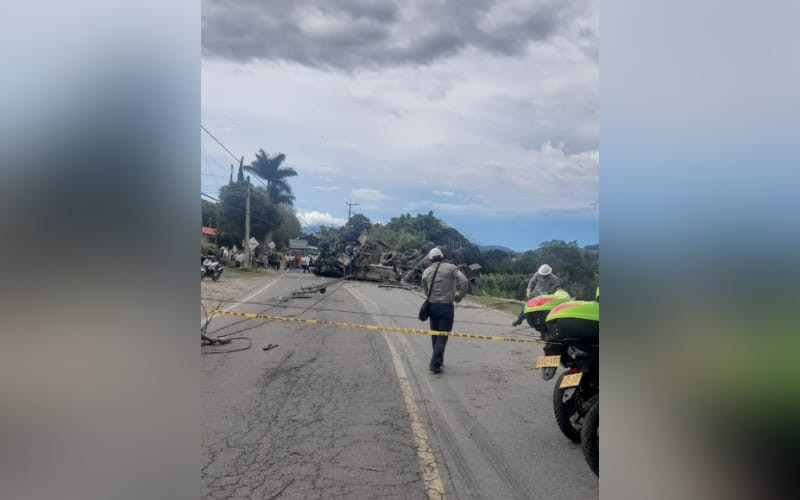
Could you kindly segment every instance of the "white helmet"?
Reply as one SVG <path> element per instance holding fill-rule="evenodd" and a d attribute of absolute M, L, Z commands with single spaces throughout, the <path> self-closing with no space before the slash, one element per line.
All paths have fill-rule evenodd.
<path fill-rule="evenodd" d="M 538 270 L 538 274 L 545 276 L 549 275 L 552 271 L 551 267 L 547 264 L 543 264 Z"/>
<path fill-rule="evenodd" d="M 431 260 L 432 260 L 436 257 L 443 257 L 443 253 L 442 252 L 438 247 L 435 247 L 428 253 L 427 258 Z"/>

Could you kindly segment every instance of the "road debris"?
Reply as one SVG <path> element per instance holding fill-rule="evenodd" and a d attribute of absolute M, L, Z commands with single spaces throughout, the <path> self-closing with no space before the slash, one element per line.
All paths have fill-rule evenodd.
<path fill-rule="evenodd" d="M 340 243 L 333 248 L 321 252 L 312 268 L 312 272 L 319 276 L 338 277 L 347 277 L 358 280 L 401 284 L 408 287 L 420 285 L 423 271 L 431 263 L 427 258 L 428 252 L 436 245 L 431 241 L 419 248 L 402 251 L 392 248 L 379 240 L 369 240 L 363 235 L 359 242 L 346 246 Z M 477 258 L 473 251 L 467 248 L 450 248 L 445 245 L 438 245 L 445 255 L 446 260 L 457 265 L 470 282 L 470 294 L 474 288 L 474 284 L 481 267 L 474 262 Z"/>

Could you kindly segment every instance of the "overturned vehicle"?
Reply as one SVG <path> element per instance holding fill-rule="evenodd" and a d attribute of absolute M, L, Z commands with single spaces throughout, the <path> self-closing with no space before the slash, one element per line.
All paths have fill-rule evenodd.
<path fill-rule="evenodd" d="M 348 277 L 352 279 L 381 282 L 393 282 L 407 286 L 420 286 L 423 271 L 431 263 L 427 258 L 428 252 L 437 245 L 430 241 L 420 248 L 401 251 L 393 248 L 378 240 L 369 240 L 362 236 L 357 242 L 321 248 L 319 255 L 312 265 L 312 272 L 319 276 L 338 277 Z M 468 279 L 470 283 L 469 293 L 472 293 L 480 266 L 473 262 L 477 261 L 476 252 L 468 248 L 451 249 L 443 245 L 438 245 L 445 256 L 445 260 L 456 264 Z"/>

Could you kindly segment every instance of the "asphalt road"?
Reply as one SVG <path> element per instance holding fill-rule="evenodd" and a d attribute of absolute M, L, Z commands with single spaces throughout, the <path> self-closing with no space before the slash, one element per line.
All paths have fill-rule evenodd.
<path fill-rule="evenodd" d="M 443 374 L 435 375 L 427 370 L 432 345 L 428 336 L 373 332 L 320 325 L 253 320 L 218 315 L 208 327 L 212 335 L 247 336 L 224 346 L 202 347 L 203 442 L 202 492 L 205 498 L 457 498 L 589 499 L 598 497 L 598 480 L 587 467 L 579 446 L 568 441 L 557 429 L 552 410 L 553 380 L 545 382 L 532 367 L 541 350 L 539 345 L 449 338 Z M 257 303 L 228 304 L 233 311 L 414 328 L 424 327 L 415 317 L 422 299 L 410 291 L 363 282 L 341 282 L 330 286 L 326 293 L 291 300 L 276 308 L 278 298 L 302 287 L 328 280 L 306 274 L 288 273 L 269 281 L 244 300 Z M 465 303 L 457 308 L 454 331 L 525 337 L 528 327 L 512 328 L 510 315 Z M 242 348 L 252 348 L 223 354 L 209 352 Z M 279 346 L 264 352 L 268 344 Z"/>

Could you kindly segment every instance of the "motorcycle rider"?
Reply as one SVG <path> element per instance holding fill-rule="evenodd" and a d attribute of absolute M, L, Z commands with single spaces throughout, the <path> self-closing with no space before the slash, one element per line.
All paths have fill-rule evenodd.
<path fill-rule="evenodd" d="M 526 291 L 526 301 L 534 297 L 545 294 L 550 294 L 556 291 L 560 286 L 560 281 L 557 275 L 553 274 L 551 267 L 544 263 L 531 278 L 528 283 Z M 525 304 L 523 304 L 518 317 L 511 325 L 518 326 L 522 323 L 524 316 Z"/>

